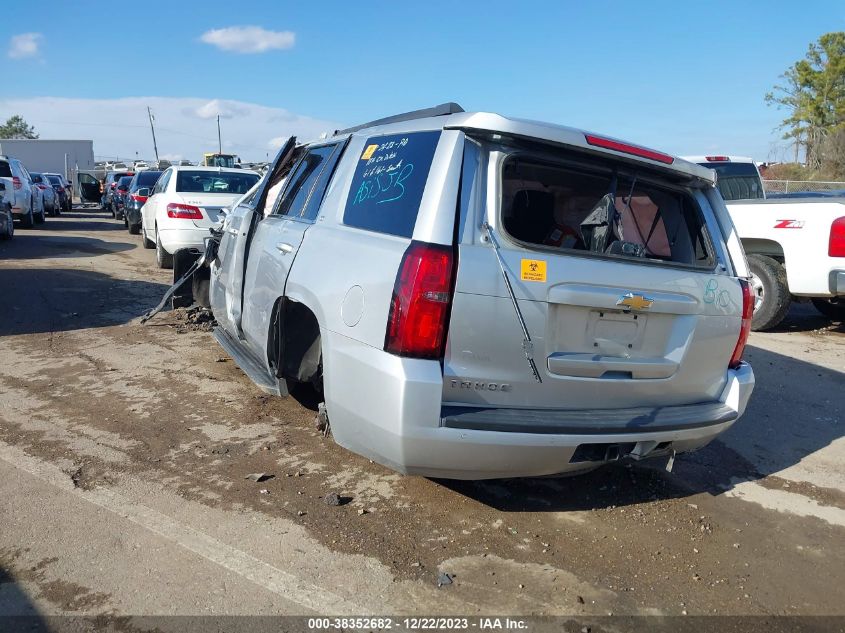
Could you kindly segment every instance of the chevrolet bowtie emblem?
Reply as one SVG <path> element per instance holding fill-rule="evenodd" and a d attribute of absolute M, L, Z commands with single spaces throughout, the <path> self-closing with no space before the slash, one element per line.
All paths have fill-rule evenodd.
<path fill-rule="evenodd" d="M 646 310 L 653 304 L 654 300 L 641 295 L 635 295 L 632 293 L 627 293 L 618 299 L 615 306 L 620 306 L 627 309 L 642 310 Z"/>

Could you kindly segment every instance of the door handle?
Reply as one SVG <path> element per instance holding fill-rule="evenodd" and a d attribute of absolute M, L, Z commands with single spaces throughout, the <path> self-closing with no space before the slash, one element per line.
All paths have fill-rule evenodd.
<path fill-rule="evenodd" d="M 292 244 L 286 243 L 278 243 L 276 246 L 277 250 L 278 250 L 283 254 L 287 254 L 291 252 L 292 252 L 293 248 Z"/>

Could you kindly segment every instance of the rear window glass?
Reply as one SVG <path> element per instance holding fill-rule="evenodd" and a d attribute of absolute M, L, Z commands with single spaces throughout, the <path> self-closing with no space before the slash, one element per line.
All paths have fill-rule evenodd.
<path fill-rule="evenodd" d="M 145 171 L 138 174 L 137 186 L 144 187 L 153 186 L 157 181 L 162 172 L 158 171 Z"/>
<path fill-rule="evenodd" d="M 49 175 L 47 177 L 52 184 L 57 185 L 61 185 L 63 184 L 59 176 Z"/>
<path fill-rule="evenodd" d="M 177 176 L 176 191 L 187 193 L 210 193 L 233 194 L 244 194 L 259 180 L 257 175 L 245 173 L 234 173 L 207 171 L 178 171 Z"/>
<path fill-rule="evenodd" d="M 560 165 L 521 155 L 508 158 L 503 166 L 502 198 L 502 220 L 506 232 L 521 242 L 546 248 L 579 251 L 590 254 L 662 261 L 711 268 L 714 260 L 701 213 L 697 203 L 688 193 L 660 185 L 635 174 L 617 174 L 613 171 L 597 172 L 568 165 Z"/>
<path fill-rule="evenodd" d="M 423 192 L 441 131 L 432 131 L 373 137 L 368 139 L 358 160 L 344 213 L 344 224 L 364 229 L 406 237 L 412 236 Z"/>
<path fill-rule="evenodd" d="M 125 186 L 123 187 L 128 187 L 133 177 L 129 176 L 121 177 L 118 183 L 118 187 Z"/>
<path fill-rule="evenodd" d="M 751 163 L 736 163 L 724 162 L 720 163 L 706 162 L 699 165 L 716 171 L 717 177 L 717 186 L 724 200 L 758 199 L 765 198 L 760 177 L 755 165 Z"/>
<path fill-rule="evenodd" d="M 0 161 L 0 177 L 5 177 L 12 178 L 13 176 L 9 163 L 5 161 Z"/>

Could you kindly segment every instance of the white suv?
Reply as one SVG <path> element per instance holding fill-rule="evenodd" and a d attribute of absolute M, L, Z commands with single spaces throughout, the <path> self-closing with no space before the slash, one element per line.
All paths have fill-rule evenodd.
<path fill-rule="evenodd" d="M 0 178 L 6 185 L 7 196 L 12 205 L 12 211 L 14 218 L 20 221 L 22 226 L 26 228 L 32 227 L 35 222 L 42 223 L 45 219 L 45 214 L 43 206 L 40 202 L 41 198 L 40 193 L 36 190 L 31 177 L 21 161 L 4 156 L 0 156 Z"/>

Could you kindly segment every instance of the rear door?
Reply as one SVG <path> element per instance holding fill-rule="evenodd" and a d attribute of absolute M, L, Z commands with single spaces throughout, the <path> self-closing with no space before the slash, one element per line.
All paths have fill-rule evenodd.
<path fill-rule="evenodd" d="M 269 320 L 275 303 L 285 292 L 285 284 L 292 265 L 307 230 L 314 222 L 325 192 L 343 148 L 345 142 L 336 142 L 328 144 L 309 147 L 289 175 L 284 189 L 271 214 L 259 222 L 247 257 L 242 322 L 242 328 L 247 342 L 258 358 L 267 358 L 267 341 L 270 325 Z"/>
<path fill-rule="evenodd" d="M 728 364 L 739 335 L 742 299 L 739 281 L 727 273 L 731 270 L 717 222 L 703 193 L 676 183 L 659 184 L 647 164 L 640 168 L 604 161 L 599 172 L 579 169 L 575 154 L 539 156 L 476 145 L 465 157 L 458 272 L 444 370 L 444 401 L 458 404 L 537 408 L 596 409 L 689 404 L 717 400 L 726 381 Z M 613 183 L 611 174 L 618 169 L 616 194 L 608 199 L 618 211 L 623 238 L 599 252 L 588 251 L 590 224 L 584 222 Z M 526 342 L 496 256 L 495 243 L 532 342 Z M 492 240 L 481 227 L 486 220 L 492 228 Z M 526 358 L 531 355 L 537 368 L 536 378 Z"/>
<path fill-rule="evenodd" d="M 282 188 L 294 158 L 296 146 L 296 137 L 291 137 L 278 153 L 269 176 L 262 180 L 254 196 L 247 196 L 244 201 L 235 207 L 225 220 L 218 256 L 218 264 L 212 268 L 212 274 L 217 276 L 215 283 L 218 289 L 212 293 L 213 306 L 218 319 L 223 319 L 228 322 L 232 333 L 243 339 L 242 320 L 243 292 L 247 258 L 255 229 L 260 221 L 273 207 Z"/>
<path fill-rule="evenodd" d="M 88 174 L 80 171 L 76 178 L 79 185 L 79 197 L 82 202 L 100 202 L 100 181 L 92 174 Z"/>

